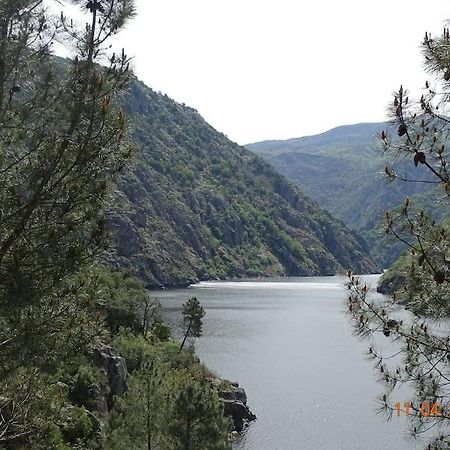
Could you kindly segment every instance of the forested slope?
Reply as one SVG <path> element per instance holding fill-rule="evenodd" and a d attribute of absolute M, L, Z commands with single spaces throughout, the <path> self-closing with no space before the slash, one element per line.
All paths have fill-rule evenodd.
<path fill-rule="evenodd" d="M 280 274 L 293 275 L 309 275 L 332 274 L 352 267 L 363 272 L 373 271 L 377 268 L 368 256 L 364 241 L 305 196 L 295 185 L 279 174 L 263 159 L 233 143 L 206 123 L 196 111 L 153 91 L 135 79 L 122 103 L 130 118 L 133 137 L 137 144 L 134 168 L 124 176 L 116 194 L 115 207 L 110 213 L 110 220 L 115 231 L 116 254 L 110 258 L 121 268 L 127 268 L 144 280 L 148 286 L 165 286 L 184 285 L 199 279 L 260 276 Z"/>
<path fill-rule="evenodd" d="M 404 249 L 397 241 L 386 238 L 382 228 L 385 211 L 396 207 L 403 202 L 406 197 L 414 197 L 419 193 L 422 200 L 430 188 L 430 184 L 397 181 L 388 184 L 384 175 L 384 168 L 389 161 L 380 154 L 377 134 L 387 127 L 386 123 L 363 123 L 354 125 L 342 126 L 318 135 L 280 141 L 267 141 L 246 145 L 248 149 L 263 157 L 284 175 L 294 182 L 322 208 L 327 210 L 365 238 L 372 254 L 383 267 L 388 267 Z M 412 180 L 420 179 L 421 175 L 410 160 L 400 159 L 396 161 L 390 159 L 388 165 L 395 168 L 402 176 Z M 430 201 L 426 207 L 434 208 Z"/>

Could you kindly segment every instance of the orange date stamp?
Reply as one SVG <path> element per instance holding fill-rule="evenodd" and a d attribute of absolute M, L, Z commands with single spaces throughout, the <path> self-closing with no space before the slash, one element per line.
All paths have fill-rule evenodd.
<path fill-rule="evenodd" d="M 419 415 L 423 417 L 450 417 L 450 410 L 449 405 L 443 406 L 436 402 L 431 403 L 427 401 L 421 402 L 418 406 L 413 408 L 412 402 L 407 401 L 402 404 L 399 402 L 395 403 L 394 408 L 398 417 L 402 416 Z"/>

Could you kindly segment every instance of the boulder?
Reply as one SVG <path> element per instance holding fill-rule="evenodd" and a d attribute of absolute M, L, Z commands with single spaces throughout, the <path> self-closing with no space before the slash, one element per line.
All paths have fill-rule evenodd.
<path fill-rule="evenodd" d="M 244 389 L 237 387 L 234 389 L 221 389 L 218 391 L 219 397 L 225 400 L 232 400 L 242 402 L 245 406 L 247 403 L 247 397 Z"/>
<path fill-rule="evenodd" d="M 252 421 L 256 419 L 256 417 L 243 402 L 235 400 L 227 400 L 223 399 L 224 409 L 224 414 L 226 417 L 230 417 L 233 421 L 235 431 L 240 432 Z"/>
<path fill-rule="evenodd" d="M 100 416 L 106 416 L 109 412 L 108 403 L 108 399 L 110 396 L 110 390 L 103 387 L 97 383 L 93 383 L 89 388 L 89 393 L 91 397 L 91 406 L 90 404 L 92 410 L 98 412 Z"/>
<path fill-rule="evenodd" d="M 219 379 L 220 378 L 213 378 L 208 381 L 217 390 L 219 398 L 222 400 L 224 407 L 224 416 L 231 418 L 233 423 L 233 431 L 241 432 L 252 421 L 256 419 L 256 415 L 251 412 L 247 405 L 247 396 L 244 389 L 240 388 L 238 383 Z"/>
<path fill-rule="evenodd" d="M 110 393 L 108 400 L 108 408 L 111 409 L 113 405 L 113 397 L 123 395 L 127 389 L 126 381 L 127 373 L 126 363 L 124 358 L 118 355 L 117 350 L 107 345 L 102 345 L 95 348 L 93 354 L 95 363 L 104 369 L 108 378 Z"/>

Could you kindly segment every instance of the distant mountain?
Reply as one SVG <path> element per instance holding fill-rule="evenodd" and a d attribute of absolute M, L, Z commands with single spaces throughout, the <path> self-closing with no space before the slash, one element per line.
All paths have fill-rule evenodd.
<path fill-rule="evenodd" d="M 370 272 L 377 269 L 368 253 L 363 239 L 319 207 L 283 176 L 279 174 L 261 158 L 233 143 L 206 123 L 196 111 L 153 91 L 135 79 L 122 103 L 130 118 L 134 138 L 137 143 L 136 162 L 131 172 L 125 175 L 116 192 L 116 206 L 109 212 L 115 243 L 115 254 L 109 259 L 118 267 L 128 269 L 145 281 L 148 286 L 168 286 L 185 285 L 199 279 L 277 275 L 318 275 L 333 274 L 352 267 L 361 272 Z"/>
<path fill-rule="evenodd" d="M 365 238 L 371 249 L 372 254 L 384 268 L 389 266 L 404 249 L 395 241 L 388 240 L 380 228 L 383 221 L 384 211 L 397 207 L 407 196 L 412 197 L 419 193 L 423 204 L 424 193 L 430 189 L 429 185 L 421 183 L 408 183 L 397 181 L 388 184 L 382 174 L 388 159 L 381 157 L 376 135 L 386 128 L 386 123 L 362 123 L 354 125 L 342 126 L 318 135 L 279 141 L 266 141 L 247 145 L 246 148 L 261 156 L 269 162 L 281 173 L 297 184 L 303 192 L 317 202 L 319 206 L 327 210 Z M 398 160 L 394 168 L 400 173 L 410 179 L 420 178 L 422 174 L 410 161 Z"/>

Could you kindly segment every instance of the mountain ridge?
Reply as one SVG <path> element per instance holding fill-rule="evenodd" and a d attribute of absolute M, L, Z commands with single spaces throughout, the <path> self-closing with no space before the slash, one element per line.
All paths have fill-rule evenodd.
<path fill-rule="evenodd" d="M 130 120 L 132 135 L 138 147 L 134 168 L 121 180 L 115 193 L 115 206 L 109 213 L 114 239 L 114 251 L 107 260 L 115 267 L 128 270 L 139 277 L 150 287 L 184 286 L 202 279 L 217 279 L 279 275 L 330 275 L 354 267 L 362 272 L 372 272 L 378 268 L 368 255 L 363 239 L 329 214 L 321 210 L 292 183 L 278 173 L 263 159 L 233 142 L 204 121 L 195 109 L 175 102 L 165 95 L 157 93 L 134 78 L 121 103 Z"/>
<path fill-rule="evenodd" d="M 373 126 L 374 135 L 379 132 L 385 127 L 386 123 L 382 122 L 359 122 L 354 124 L 340 125 L 324 131 L 319 133 L 310 134 L 302 136 L 292 138 L 282 139 L 270 139 L 259 141 L 251 142 L 243 145 L 246 149 L 255 145 L 270 145 L 280 143 L 292 143 L 303 140 L 305 141 L 309 140 L 313 141 L 327 136 L 339 134 L 338 132 L 341 131 L 348 132 L 350 126 L 355 130 L 361 128 L 366 129 Z"/>
<path fill-rule="evenodd" d="M 370 247 L 371 253 L 382 267 L 387 267 L 403 252 L 403 247 L 389 237 L 385 236 L 382 227 L 385 211 L 397 207 L 408 197 L 426 194 L 431 186 L 421 183 L 406 183 L 401 181 L 387 182 L 383 172 L 387 164 L 404 176 L 417 178 L 417 169 L 411 161 L 387 159 L 381 155 L 377 139 L 377 134 L 388 127 L 388 123 L 362 123 L 337 127 L 320 134 L 287 140 L 267 141 L 247 145 L 246 148 L 265 158 L 276 169 L 296 184 L 321 207 L 328 211 L 364 237 Z"/>

